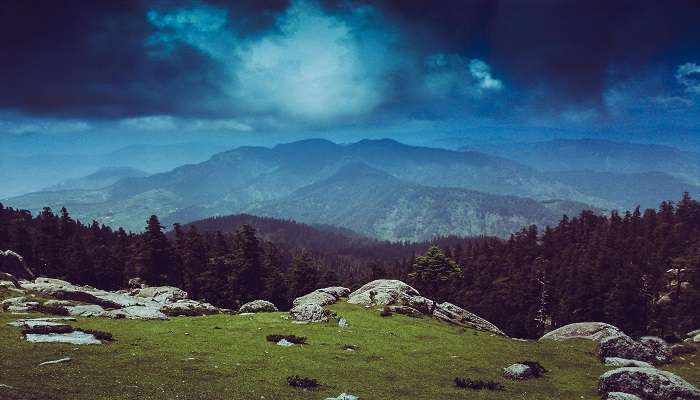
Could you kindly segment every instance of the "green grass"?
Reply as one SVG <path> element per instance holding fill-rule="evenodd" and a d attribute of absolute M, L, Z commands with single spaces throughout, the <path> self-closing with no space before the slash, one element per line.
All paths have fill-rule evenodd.
<path fill-rule="evenodd" d="M 365 399 L 596 399 L 597 377 L 606 370 L 592 355 L 593 345 L 590 341 L 546 342 L 524 342 L 492 336 L 487 333 L 455 327 L 432 319 L 416 319 L 398 315 L 382 319 L 376 311 L 341 303 L 330 307 L 351 322 L 349 328 L 340 328 L 335 324 L 296 325 L 285 319 L 286 313 L 259 314 L 252 316 L 219 315 L 199 317 L 177 317 L 167 321 L 137 321 L 79 318 L 74 327 L 96 329 L 112 333 L 116 341 L 98 346 L 78 346 L 62 344 L 32 344 L 21 339 L 19 329 L 6 325 L 19 317 L 0 312 L 0 384 L 11 385 L 14 389 L 0 388 L 0 399 L 259 399 L 323 399 L 346 391 Z M 502 368 L 521 360 L 538 360 L 549 371 L 543 378 L 521 382 L 506 381 L 501 376 Z M 503 383 L 505 391 L 476 391 L 454 388 L 454 377 L 491 380 Z M 685 362 L 681 361 L 668 368 L 696 385 L 700 382 L 700 369 L 689 364 L 697 358 L 689 356 Z M 266 341 L 269 334 L 291 334 L 307 337 L 307 345 L 285 348 Z M 288 387 L 286 380 L 290 374 L 316 378 L 323 386 L 314 392 Z M 39 362 L 71 356 L 73 362 L 39 367 Z M 352 344 L 359 349 L 351 353 L 342 348 Z"/>

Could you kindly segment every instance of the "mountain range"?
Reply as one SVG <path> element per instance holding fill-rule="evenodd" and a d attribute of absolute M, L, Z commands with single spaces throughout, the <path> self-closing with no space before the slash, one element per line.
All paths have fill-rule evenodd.
<path fill-rule="evenodd" d="M 554 222 L 560 215 L 562 205 L 569 212 L 577 212 L 585 208 L 610 206 L 606 200 L 578 191 L 536 170 L 513 161 L 476 152 L 465 152 L 405 145 L 392 140 L 367 140 L 345 145 L 316 138 L 272 147 L 242 147 L 215 155 L 205 162 L 181 166 L 168 172 L 142 177 L 124 178 L 105 188 L 38 192 L 9 199 L 8 204 L 33 210 L 46 206 L 54 208 L 67 207 L 80 219 L 96 221 L 140 231 L 147 216 L 155 213 L 168 222 L 186 222 L 210 216 L 247 212 L 262 215 L 297 219 L 302 222 L 339 225 L 373 237 L 392 240 L 422 240 L 438 234 L 505 235 L 526 224 Z"/>

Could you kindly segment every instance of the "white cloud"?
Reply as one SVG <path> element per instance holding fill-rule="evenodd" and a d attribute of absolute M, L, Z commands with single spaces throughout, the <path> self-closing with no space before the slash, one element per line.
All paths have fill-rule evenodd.
<path fill-rule="evenodd" d="M 45 119 L 36 118 L 38 119 L 30 119 L 23 121 L 6 121 L 0 120 L 0 132 L 19 135 L 31 133 L 42 133 L 51 134 L 72 133 L 83 132 L 92 128 L 90 123 L 83 121 L 67 120 Z"/>
<path fill-rule="evenodd" d="M 235 119 L 197 119 L 179 118 L 168 115 L 157 115 L 123 119 L 118 123 L 122 127 L 136 131 L 173 131 L 177 130 L 188 131 L 226 131 L 249 132 L 253 130 L 253 126 Z"/>
<path fill-rule="evenodd" d="M 362 115 L 374 109 L 384 100 L 390 74 L 400 60 L 391 52 L 392 34 L 380 30 L 367 22 L 376 17 L 371 8 L 361 8 L 341 17 L 326 14 L 315 2 L 300 0 L 295 2 L 277 20 L 275 30 L 256 38 L 242 38 L 225 23 L 227 16 L 225 11 L 212 7 L 201 7 L 175 10 L 170 12 L 150 11 L 147 16 L 152 25 L 159 30 L 146 42 L 152 46 L 161 46 L 166 49 L 181 42 L 194 46 L 223 65 L 229 72 L 230 82 L 222 82 L 223 91 L 231 97 L 230 106 L 239 111 L 256 114 L 275 114 L 302 120 L 322 121 L 334 118 Z"/>
<path fill-rule="evenodd" d="M 469 69 L 472 76 L 476 79 L 478 83 L 480 88 L 486 90 L 499 91 L 504 87 L 501 81 L 493 78 L 491 74 L 491 67 L 486 63 L 478 59 L 472 59 L 469 64 Z"/>
<path fill-rule="evenodd" d="M 177 128 L 177 124 L 175 120 L 172 116 L 164 115 L 156 115 L 154 116 L 136 117 L 123 119 L 118 123 L 123 127 L 139 131 L 162 131 L 173 130 Z"/>
<path fill-rule="evenodd" d="M 695 94 L 700 94 L 700 65 L 693 63 L 689 62 L 678 67 L 675 77 L 678 82 L 683 86 L 687 92 Z"/>

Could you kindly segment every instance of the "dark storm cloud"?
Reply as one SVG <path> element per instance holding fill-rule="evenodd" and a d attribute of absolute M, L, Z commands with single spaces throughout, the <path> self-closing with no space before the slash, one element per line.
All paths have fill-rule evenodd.
<path fill-rule="evenodd" d="M 401 0 L 379 1 L 260 1 L 172 1 L 16 1 L 4 2 L 0 10 L 0 109 L 36 115 L 113 118 L 167 115 L 203 118 L 273 116 L 281 124 L 285 119 L 329 121 L 378 115 L 489 113 L 525 108 L 567 112 L 578 108 L 604 110 L 610 91 L 622 82 L 649 80 L 645 75 L 662 74 L 665 87 L 653 90 L 678 90 L 666 96 L 695 95 L 697 78 L 691 66 L 679 72 L 679 66 L 700 64 L 700 7 L 696 1 L 523 1 L 519 0 L 427 1 Z M 205 27 L 200 18 L 222 16 L 223 23 Z M 314 76 L 322 77 L 315 84 L 309 83 Z"/>

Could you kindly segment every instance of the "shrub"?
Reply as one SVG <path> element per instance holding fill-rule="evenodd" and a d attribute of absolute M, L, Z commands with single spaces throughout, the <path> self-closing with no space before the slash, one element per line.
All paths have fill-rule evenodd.
<path fill-rule="evenodd" d="M 388 306 L 385 306 L 380 313 L 380 316 L 384 317 L 388 317 L 394 315 Z"/>
<path fill-rule="evenodd" d="M 296 375 L 287 377 L 287 381 L 290 386 L 307 389 L 317 389 L 320 385 L 316 379 L 305 377 L 300 377 Z"/>
<path fill-rule="evenodd" d="M 103 331 L 91 329 L 83 328 L 79 328 L 78 330 L 84 333 L 88 334 L 92 334 L 97 339 L 103 341 L 114 341 L 113 336 L 111 333 Z"/>
<path fill-rule="evenodd" d="M 39 326 L 29 327 L 25 327 L 21 330 L 23 335 L 32 334 L 47 334 L 54 333 L 59 334 L 70 333 L 74 331 L 73 327 L 66 325 L 41 325 Z"/>
<path fill-rule="evenodd" d="M 301 345 L 306 344 L 306 337 L 302 337 L 293 335 L 284 335 L 274 334 L 272 335 L 268 335 L 266 338 L 267 341 L 276 343 L 283 339 L 284 339 L 294 344 L 299 344 Z"/>
<path fill-rule="evenodd" d="M 546 373 L 547 371 L 539 362 L 535 361 L 522 361 L 524 362 L 520 362 L 520 364 L 526 365 L 531 368 L 534 377 L 536 378 L 542 376 L 542 374 Z"/>
<path fill-rule="evenodd" d="M 504 386 L 500 383 L 489 380 L 486 381 L 482 380 L 474 380 L 467 378 L 462 378 L 456 377 L 454 380 L 454 385 L 459 388 L 466 388 L 474 390 L 484 390 L 482 389 L 498 391 L 505 390 Z"/>

